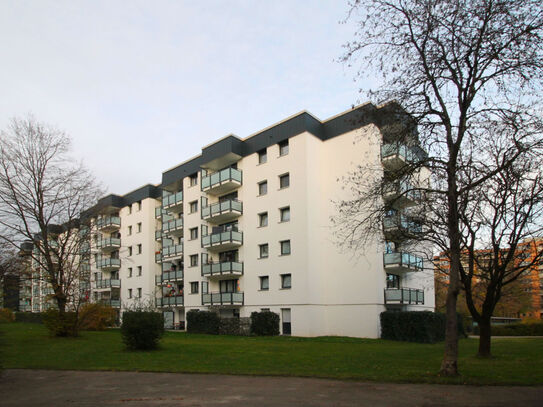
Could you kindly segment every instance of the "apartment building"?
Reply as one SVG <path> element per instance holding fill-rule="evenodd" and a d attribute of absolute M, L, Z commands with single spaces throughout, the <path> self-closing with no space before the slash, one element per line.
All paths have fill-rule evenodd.
<path fill-rule="evenodd" d="M 405 226 L 405 211 L 417 204 L 417 197 L 401 193 L 404 185 L 396 184 L 382 199 L 390 201 L 391 210 L 385 221 L 382 235 L 369 242 L 361 253 L 343 253 L 335 238 L 330 218 L 336 214 L 335 201 L 349 197 L 351 192 L 344 188 L 341 179 L 360 164 L 369 164 L 389 174 L 418 153 L 414 148 L 387 141 L 387 129 L 399 121 L 396 104 L 391 103 L 376 107 L 368 103 L 321 122 L 305 110 L 244 139 L 229 135 L 201 149 L 203 153 L 163 172 L 160 186 L 147 185 L 123 196 L 108 195 L 82 215 L 90 244 L 82 251 L 91 280 L 89 300 L 108 304 L 121 310 L 144 305 L 161 310 L 169 327 L 184 328 L 186 313 L 191 310 L 214 310 L 224 317 L 249 317 L 252 311 L 270 310 L 281 315 L 281 333 L 303 336 L 336 335 L 379 337 L 379 314 L 386 309 L 434 310 L 433 268 L 405 246 L 395 231 Z M 416 222 L 409 222 L 410 227 L 417 228 Z"/>

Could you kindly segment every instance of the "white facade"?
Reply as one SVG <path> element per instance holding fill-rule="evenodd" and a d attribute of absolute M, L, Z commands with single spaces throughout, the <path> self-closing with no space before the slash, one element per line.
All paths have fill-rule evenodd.
<path fill-rule="evenodd" d="M 418 264 L 406 262 L 400 253 L 383 254 L 388 250 L 379 236 L 360 253 L 344 253 L 337 244 L 330 220 L 336 213 L 334 202 L 347 198 L 351 192 L 343 188 L 341 178 L 360 165 L 367 164 L 383 169 L 381 149 L 384 139 L 378 124 L 387 113 L 387 105 L 379 107 L 367 104 L 322 122 L 303 112 L 243 140 L 229 136 L 203 148 L 201 155 L 164 172 L 161 186 L 148 186 L 121 197 L 113 197 L 93 211 L 91 262 L 92 300 L 103 300 L 124 310 L 142 303 L 151 304 L 164 312 L 170 324 L 183 328 L 187 311 L 216 309 L 223 317 L 248 317 L 254 311 L 269 310 L 280 314 L 282 333 L 303 336 L 338 335 L 365 337 L 379 337 L 379 314 L 389 307 L 413 310 L 434 310 L 433 269 L 421 270 Z M 120 239 L 117 247 L 96 244 L 104 239 Z M 100 227 L 108 215 L 119 219 L 110 227 Z M 114 266 L 103 259 L 116 258 Z M 391 277 L 387 287 L 387 272 L 398 277 Z"/>

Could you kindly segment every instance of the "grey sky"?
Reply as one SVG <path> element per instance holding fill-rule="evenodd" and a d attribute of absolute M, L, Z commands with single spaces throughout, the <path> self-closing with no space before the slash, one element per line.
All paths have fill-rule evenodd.
<path fill-rule="evenodd" d="M 40 120 L 54 124 L 68 132 L 74 140 L 74 150 L 111 192 L 123 194 L 146 183 L 159 183 L 163 171 L 201 152 L 201 147 L 232 132 L 242 138 L 304 109 L 323 119 L 345 110 L 358 101 L 358 85 L 353 82 L 353 72 L 333 60 L 341 56 L 341 45 L 353 36 L 353 24 L 338 24 L 346 15 L 347 3 L 339 0 L 209 1 L 4 1 L 0 1 L 0 90 L 0 127 L 5 128 L 10 117 L 31 112 Z"/>

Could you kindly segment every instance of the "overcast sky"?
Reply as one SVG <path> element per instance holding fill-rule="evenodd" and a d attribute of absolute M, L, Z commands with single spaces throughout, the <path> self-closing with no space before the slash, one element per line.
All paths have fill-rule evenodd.
<path fill-rule="evenodd" d="M 307 110 L 322 120 L 345 110 L 360 101 L 359 90 L 365 84 L 353 82 L 354 72 L 335 61 L 342 53 L 342 45 L 353 36 L 354 24 L 340 24 L 347 11 L 346 0 L 203 1 L 43 1 L 1 0 L 0 8 L 0 127 L 5 128 L 10 118 L 31 112 L 41 121 L 53 124 L 69 133 L 74 141 L 74 153 L 86 163 L 111 193 L 124 194 L 147 183 L 160 183 L 162 172 L 199 153 L 204 145 L 231 133 L 243 138 L 302 110 Z"/>

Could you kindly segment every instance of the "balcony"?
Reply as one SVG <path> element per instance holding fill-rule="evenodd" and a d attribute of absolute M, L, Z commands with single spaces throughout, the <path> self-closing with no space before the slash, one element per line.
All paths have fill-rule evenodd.
<path fill-rule="evenodd" d="M 117 230 L 120 228 L 121 222 L 120 217 L 114 216 L 107 216 L 109 217 L 105 217 L 98 219 L 97 223 L 97 227 L 100 231 L 109 233 Z"/>
<path fill-rule="evenodd" d="M 163 223 L 162 226 L 162 230 L 163 234 L 165 234 L 175 236 L 181 236 L 183 233 L 183 220 L 184 219 L 180 218 L 178 219 L 174 219 Z"/>
<path fill-rule="evenodd" d="M 240 306 L 244 304 L 244 292 L 235 292 L 233 293 L 206 293 L 202 294 L 202 305 L 213 306 L 220 306 L 231 305 Z"/>
<path fill-rule="evenodd" d="M 100 299 L 97 301 L 101 304 L 115 308 L 120 308 L 121 304 L 121 300 L 119 299 Z"/>
<path fill-rule="evenodd" d="M 180 270 L 176 271 L 165 272 L 161 275 L 159 275 L 155 276 L 155 281 L 156 285 L 160 285 L 163 283 L 165 283 L 179 281 L 183 280 L 184 276 L 183 270 Z"/>
<path fill-rule="evenodd" d="M 97 267 L 105 271 L 115 271 L 119 269 L 121 263 L 120 259 L 114 258 L 105 258 L 98 261 Z"/>
<path fill-rule="evenodd" d="M 201 218 L 209 222 L 220 223 L 227 222 L 237 218 L 242 215 L 243 211 L 243 207 L 242 202 L 234 199 L 221 202 L 214 203 L 206 207 L 202 207 L 201 212 Z"/>
<path fill-rule="evenodd" d="M 93 289 L 100 290 L 98 289 L 103 289 L 120 288 L 121 284 L 121 283 L 120 279 L 101 279 L 103 280 L 99 280 L 93 281 Z"/>
<path fill-rule="evenodd" d="M 220 262 L 222 263 L 210 264 L 202 264 L 201 269 L 201 275 L 208 278 L 217 277 L 239 276 L 243 275 L 243 263 L 239 262 Z"/>
<path fill-rule="evenodd" d="M 121 247 L 121 240 L 118 238 L 107 238 L 101 240 L 97 242 L 97 247 L 101 249 L 102 251 L 109 252 L 117 250 Z"/>
<path fill-rule="evenodd" d="M 163 247 L 162 250 L 162 260 L 168 260 L 183 256 L 183 244 L 177 244 L 179 245 L 175 245 L 167 247 Z"/>
<path fill-rule="evenodd" d="M 228 231 L 213 233 L 202 237 L 202 247 L 204 248 L 222 250 L 226 250 L 238 247 L 243 244 L 243 233 L 239 231 L 235 231 L 231 230 L 233 231 Z"/>
<path fill-rule="evenodd" d="M 163 235 L 163 234 L 162 230 L 158 230 L 156 231 L 155 232 L 155 240 L 157 240 L 157 241 L 162 239 Z"/>
<path fill-rule="evenodd" d="M 182 307 L 184 304 L 184 297 L 182 296 L 169 296 L 171 297 L 166 297 L 156 298 L 156 306 L 159 307 Z"/>
<path fill-rule="evenodd" d="M 242 173 L 240 170 L 232 168 L 227 168 L 201 178 L 201 190 L 209 194 L 214 195 L 224 194 L 233 191 L 242 185 Z"/>
<path fill-rule="evenodd" d="M 157 252 L 159 253 L 155 253 L 155 263 L 161 263 L 162 261 L 162 256 L 161 252 Z"/>
<path fill-rule="evenodd" d="M 384 268 L 388 271 L 398 272 L 421 271 L 423 268 L 423 261 L 422 257 L 417 256 L 413 254 L 406 252 L 394 252 L 392 253 L 384 253 L 383 258 Z"/>
<path fill-rule="evenodd" d="M 167 210 L 166 212 L 162 207 L 156 207 L 155 210 L 155 217 L 156 219 L 160 219 L 164 214 L 167 214 Z"/>
<path fill-rule="evenodd" d="M 424 160 L 427 154 L 418 146 L 409 147 L 405 145 L 395 143 L 393 144 L 383 144 L 381 147 L 381 161 L 383 166 L 388 170 L 395 171 L 410 163 L 417 162 Z"/>
<path fill-rule="evenodd" d="M 386 288 L 384 294 L 385 292 L 385 304 L 424 304 L 424 291 L 419 289 L 403 288 Z"/>
<path fill-rule="evenodd" d="M 385 186 L 383 192 L 383 199 L 391 205 L 392 205 L 396 208 L 410 207 L 416 205 L 420 202 L 422 195 L 420 190 L 415 188 L 406 181 L 400 181 L 396 182 L 392 182 L 386 185 Z"/>
<path fill-rule="evenodd" d="M 168 196 L 163 196 L 162 201 L 162 208 L 170 212 L 178 213 L 183 211 L 183 190 L 174 194 L 166 195 Z"/>
<path fill-rule="evenodd" d="M 87 241 L 83 242 L 82 242 L 79 247 L 79 252 L 81 255 L 90 254 L 91 250 L 90 243 Z"/>
<path fill-rule="evenodd" d="M 422 233 L 422 228 L 421 224 L 410 217 L 402 214 L 393 214 L 395 215 L 386 216 L 383 220 L 383 228 L 385 235 L 390 236 L 414 235 Z"/>

